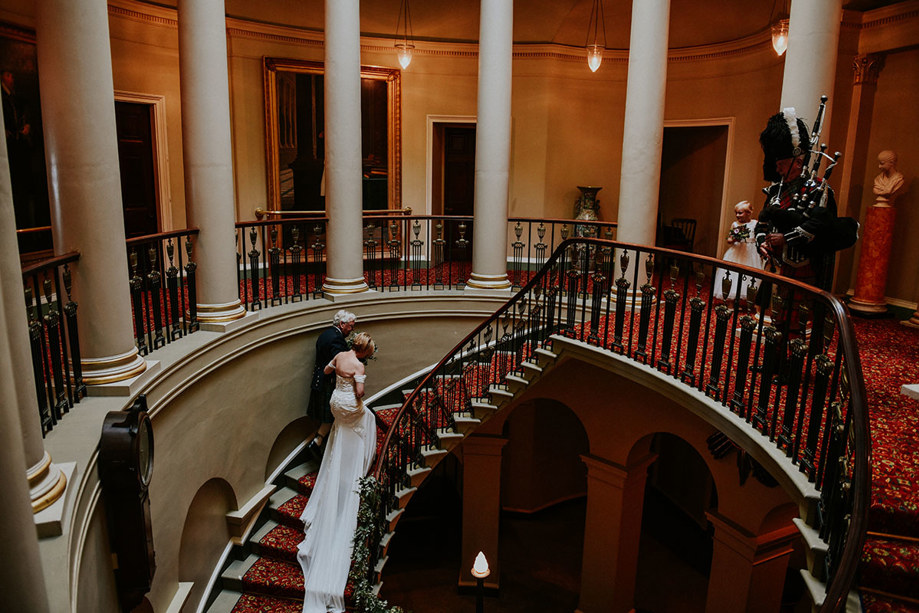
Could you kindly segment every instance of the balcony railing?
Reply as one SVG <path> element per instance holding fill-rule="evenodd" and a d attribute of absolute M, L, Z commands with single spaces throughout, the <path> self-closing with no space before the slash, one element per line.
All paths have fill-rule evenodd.
<path fill-rule="evenodd" d="M 198 229 L 187 229 L 134 238 L 126 241 L 135 343 L 140 354 L 145 355 L 197 330 L 196 297 L 196 264 L 193 259 L 193 240 L 198 234 Z"/>
<path fill-rule="evenodd" d="M 463 289 L 471 271 L 472 217 L 413 216 L 406 210 L 396 213 L 374 212 L 365 214 L 362 237 L 365 279 L 370 288 L 380 291 Z M 326 270 L 326 217 L 319 215 L 238 223 L 236 236 L 239 297 L 248 311 L 321 297 Z M 191 228 L 129 239 L 126 244 L 135 346 L 145 356 L 199 329 L 197 317 L 197 264 L 194 259 L 194 245 L 199 229 Z M 28 265 L 22 271 L 29 314 L 33 360 L 43 432 L 48 432 L 84 394 L 77 327 L 77 305 L 70 298 L 69 264 L 80 257 L 74 253 Z M 612 237 L 616 223 L 574 220 L 513 218 L 508 221 L 508 275 L 515 287 L 522 286 L 545 261 L 556 245 L 571 235 Z"/>
<path fill-rule="evenodd" d="M 473 217 L 391 214 L 365 215 L 362 236 L 364 277 L 369 288 L 379 291 L 432 290 L 463 290 L 471 272 Z M 326 269 L 327 249 L 326 231 L 328 219 L 322 216 L 237 223 L 237 255 L 241 301 L 250 311 L 321 296 Z M 515 289 L 519 289 L 545 262 L 556 246 L 570 236 L 593 236 L 612 238 L 617 224 L 611 222 L 553 219 L 510 218 L 508 222 L 508 276 Z"/>
<path fill-rule="evenodd" d="M 22 269 L 22 274 L 28 321 L 33 374 L 35 379 L 39 418 L 43 435 L 50 431 L 86 393 L 82 375 L 77 324 L 77 304 L 71 300 L 72 281 L 70 264 L 79 260 L 79 253 L 73 252 L 30 265 Z"/>
<path fill-rule="evenodd" d="M 672 251 L 593 239 L 572 239 L 559 246 L 545 266 L 515 296 L 446 355 L 409 396 L 389 427 L 373 473 L 381 489 L 375 534 L 382 537 L 399 507 L 399 491 L 410 486 L 409 472 L 424 467 L 423 451 L 437 448 L 443 432 L 458 432 L 457 419 L 474 417 L 476 403 L 490 403 L 491 393 L 508 390 L 507 375 L 525 376 L 525 362 L 535 361 L 539 351 L 565 338 L 581 342 L 662 372 L 678 385 L 695 388 L 738 417 L 755 437 L 776 448 L 821 494 L 815 513 L 807 517 L 828 547 L 824 569 L 810 569 L 827 584 L 823 611 L 839 611 L 852 584 L 863 543 L 870 482 L 870 446 L 863 379 L 854 334 L 844 307 L 831 295 L 788 279 L 715 260 Z M 717 299 L 712 281 L 718 268 L 737 273 L 722 285 L 723 296 L 740 287 L 740 298 L 730 303 Z M 378 557 L 380 543 L 371 543 L 368 550 Z M 378 568 L 376 557 L 362 568 Z"/>

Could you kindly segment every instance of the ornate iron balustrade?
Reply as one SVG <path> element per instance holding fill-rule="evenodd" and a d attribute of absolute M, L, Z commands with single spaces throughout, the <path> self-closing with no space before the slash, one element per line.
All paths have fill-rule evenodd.
<path fill-rule="evenodd" d="M 463 289 L 471 271 L 473 217 L 394 214 L 368 214 L 364 216 L 362 240 L 365 279 L 370 288 L 379 291 Z M 241 301 L 249 311 L 320 296 L 326 269 L 326 239 L 327 217 L 313 216 L 301 218 L 237 223 L 237 255 Z M 543 265 L 558 243 L 571 236 L 589 235 L 611 238 L 617 224 L 610 222 L 552 219 L 510 218 L 508 222 L 508 277 L 516 289 L 520 287 Z"/>
<path fill-rule="evenodd" d="M 51 258 L 22 269 L 25 299 L 29 325 L 29 334 L 33 373 L 35 381 L 40 425 L 44 437 L 86 393 L 86 387 L 83 381 L 77 319 L 78 305 L 71 299 L 72 283 L 70 264 L 79 260 L 79 253 L 72 252 L 67 254 Z"/>
<path fill-rule="evenodd" d="M 197 266 L 193 259 L 193 237 L 197 236 L 199 229 L 193 228 L 133 238 L 126 241 L 135 343 L 142 356 L 197 330 L 196 270 Z"/>
<path fill-rule="evenodd" d="M 678 383 L 696 389 L 743 419 L 751 432 L 763 434 L 821 492 L 814 524 L 828 547 L 825 572 L 827 589 L 822 611 L 841 610 L 853 581 L 864 538 L 870 483 L 870 447 L 864 385 L 854 334 L 844 307 L 832 295 L 774 275 L 708 258 L 663 249 L 585 238 L 564 241 L 540 270 L 515 296 L 445 356 L 409 396 L 389 427 L 374 470 L 383 501 L 374 512 L 378 526 L 390 526 L 388 518 L 398 508 L 397 491 L 410 486 L 409 471 L 424 466 L 422 450 L 438 447 L 438 432 L 457 432 L 457 418 L 474 416 L 474 403 L 488 401 L 490 391 L 507 390 L 506 375 L 524 373 L 524 363 L 559 336 L 586 343 L 663 372 Z M 741 297 L 731 304 L 714 298 L 712 280 L 718 268 L 736 272 Z M 723 295 L 730 295 L 732 284 L 729 277 L 722 285 Z M 370 544 L 369 551 L 379 556 L 379 542 Z M 376 558 L 367 567 L 376 568 Z"/>

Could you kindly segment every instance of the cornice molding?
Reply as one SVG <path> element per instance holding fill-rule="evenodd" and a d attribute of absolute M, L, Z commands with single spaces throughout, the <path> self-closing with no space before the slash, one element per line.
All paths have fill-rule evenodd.
<path fill-rule="evenodd" d="M 227 16 L 227 33 L 230 38 L 253 40 L 315 48 L 323 47 L 323 32 L 275 24 L 256 22 Z M 765 31 L 740 39 L 723 43 L 668 50 L 668 62 L 679 63 L 717 60 L 762 52 L 770 43 L 769 33 Z M 162 27 L 178 29 L 177 10 L 134 0 L 109 0 L 108 9 L 111 16 Z M 585 62 L 585 54 L 583 48 L 551 43 L 515 43 L 513 49 L 513 58 L 520 60 L 550 60 L 566 62 Z M 436 58 L 478 59 L 478 43 L 423 41 L 416 40 L 414 55 Z M 385 53 L 393 50 L 393 39 L 361 36 L 361 52 Z M 629 53 L 627 49 L 607 50 L 604 63 L 627 65 Z M 917 13 L 919 13 L 919 0 L 917 1 Z"/>
<path fill-rule="evenodd" d="M 108 7 L 108 12 L 110 16 L 122 18 L 138 22 L 176 29 L 178 28 L 177 10 L 130 0 L 109 0 Z"/>
<path fill-rule="evenodd" d="M 912 0 L 896 4 L 876 9 L 862 13 L 862 18 L 858 29 L 865 30 L 887 26 L 906 21 L 915 20 L 919 20 L 919 0 Z"/>

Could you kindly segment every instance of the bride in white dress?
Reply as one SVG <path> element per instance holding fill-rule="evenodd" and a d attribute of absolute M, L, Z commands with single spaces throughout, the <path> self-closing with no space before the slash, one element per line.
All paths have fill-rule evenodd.
<path fill-rule="evenodd" d="M 353 537 L 356 527 L 359 503 L 358 480 L 366 475 L 371 466 L 376 446 L 376 427 L 374 415 L 363 406 L 365 370 L 360 360 L 374 354 L 374 343 L 368 334 L 362 333 L 356 336 L 350 351 L 338 353 L 324 369 L 326 374 L 336 373 L 336 386 L 330 402 L 334 420 L 315 486 L 301 517 L 305 526 L 305 537 L 298 547 L 298 559 L 304 574 L 305 590 L 303 613 L 341 613 L 345 611 L 344 594 L 350 567 Z"/>

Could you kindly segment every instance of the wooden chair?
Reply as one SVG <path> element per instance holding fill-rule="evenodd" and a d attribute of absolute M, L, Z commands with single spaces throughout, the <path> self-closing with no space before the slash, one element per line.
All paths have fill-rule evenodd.
<path fill-rule="evenodd" d="M 678 249 L 689 252 L 693 252 L 694 239 L 697 221 L 692 218 L 676 218 L 671 221 L 671 227 L 678 231 L 673 233 L 672 240 L 673 246 L 668 245 L 668 247 Z"/>

